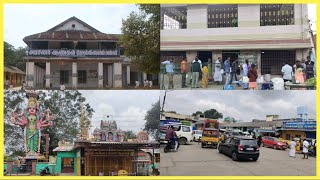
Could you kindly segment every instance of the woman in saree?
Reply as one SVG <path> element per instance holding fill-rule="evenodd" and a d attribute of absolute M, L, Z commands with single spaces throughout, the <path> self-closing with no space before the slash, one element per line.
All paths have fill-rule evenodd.
<path fill-rule="evenodd" d="M 202 79 L 201 84 L 202 88 L 207 88 L 208 84 L 208 75 L 209 77 L 208 71 L 208 67 L 206 66 L 205 65 L 202 69 Z"/>

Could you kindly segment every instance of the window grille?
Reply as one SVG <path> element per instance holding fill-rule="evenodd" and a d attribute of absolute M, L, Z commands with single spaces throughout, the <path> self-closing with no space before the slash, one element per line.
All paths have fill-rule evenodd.
<path fill-rule="evenodd" d="M 236 5 L 209 5 L 208 8 L 208 17 L 207 15 L 208 21 L 208 28 L 214 28 L 233 27 L 238 27 L 238 6 Z"/>
<path fill-rule="evenodd" d="M 161 29 L 186 29 L 187 27 L 187 7 L 185 6 L 177 7 L 162 7 L 161 10 Z"/>
<path fill-rule="evenodd" d="M 261 4 L 260 7 L 260 26 L 266 26 L 285 25 L 294 25 L 294 4 Z"/>

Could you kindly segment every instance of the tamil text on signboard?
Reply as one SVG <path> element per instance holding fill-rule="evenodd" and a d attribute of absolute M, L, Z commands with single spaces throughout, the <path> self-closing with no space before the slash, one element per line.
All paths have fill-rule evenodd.
<path fill-rule="evenodd" d="M 27 50 L 26 53 L 27 56 L 43 56 L 62 57 L 111 57 L 120 56 L 120 54 L 118 50 L 62 50 L 44 49 L 40 49 L 36 50 Z"/>

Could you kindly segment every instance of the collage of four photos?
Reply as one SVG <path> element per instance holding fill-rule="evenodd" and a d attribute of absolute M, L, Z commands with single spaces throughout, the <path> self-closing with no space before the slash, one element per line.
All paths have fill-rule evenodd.
<path fill-rule="evenodd" d="M 316 176 L 316 4 L 87 4 L 4 4 L 4 176 Z"/>

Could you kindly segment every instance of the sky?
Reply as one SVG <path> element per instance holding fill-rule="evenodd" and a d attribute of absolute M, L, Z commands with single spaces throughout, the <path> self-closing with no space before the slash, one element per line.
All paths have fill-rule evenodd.
<path fill-rule="evenodd" d="M 219 111 L 225 117 L 229 116 L 244 122 L 249 122 L 253 119 L 258 119 L 265 120 L 266 115 L 280 115 L 280 118 L 295 118 L 298 105 L 299 106 L 306 106 L 308 110 L 309 118 L 316 118 L 316 95 L 315 91 L 308 90 L 302 91 L 301 90 L 281 91 L 227 91 L 218 90 L 214 91 L 208 90 L 177 90 L 175 91 L 167 91 L 165 104 L 164 107 L 164 111 L 175 111 L 180 114 L 191 115 L 195 112 L 208 110 L 213 108 Z M 160 104 L 162 108 L 163 98 L 165 91 L 161 91 L 160 96 Z"/>
<path fill-rule="evenodd" d="M 109 34 L 120 34 L 121 32 L 122 19 L 126 19 L 132 11 L 138 12 L 138 6 L 132 4 L 128 5 L 124 4 L 120 5 L 110 4 L 106 5 L 100 4 L 77 5 L 67 4 L 63 5 L 53 4 L 6 4 L 4 10 L 4 31 L 5 35 L 4 37 L 5 41 L 11 44 L 17 48 L 26 46 L 22 39 L 26 36 L 46 31 L 73 16 L 74 16 L 100 31 Z"/>
<path fill-rule="evenodd" d="M 130 12 L 134 11 L 138 12 L 138 7 L 135 5 L 105 5 L 101 4 L 81 5 L 75 5 L 69 4 L 61 5 L 51 4 L 49 5 L 45 4 L 41 5 L 37 4 L 6 4 L 4 10 L 4 31 L 5 35 L 4 37 L 5 41 L 17 48 L 26 46 L 22 39 L 26 36 L 46 31 L 73 16 L 75 16 L 98 30 L 108 34 L 117 34 L 121 33 L 121 27 L 122 19 L 126 19 Z M 308 15 L 312 22 L 316 21 L 316 5 L 312 4 L 308 4 Z M 316 29 L 315 23 L 313 23 L 312 29 Z"/>
<path fill-rule="evenodd" d="M 144 118 L 148 110 L 151 109 L 152 105 L 158 101 L 160 93 L 159 90 L 109 90 L 105 91 L 97 90 L 96 91 L 90 90 L 88 91 L 82 90 L 78 92 L 81 92 L 86 99 L 86 101 L 95 111 L 91 120 L 92 126 L 91 130 L 94 130 L 97 126 L 99 129 L 101 120 L 114 120 L 117 122 L 118 128 L 121 128 L 123 130 L 132 130 L 137 133 L 144 128 L 145 121 Z M 105 117 L 109 115 L 109 118 Z"/>

